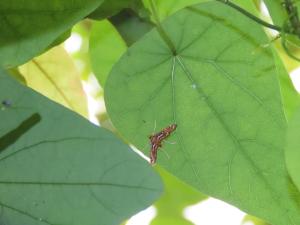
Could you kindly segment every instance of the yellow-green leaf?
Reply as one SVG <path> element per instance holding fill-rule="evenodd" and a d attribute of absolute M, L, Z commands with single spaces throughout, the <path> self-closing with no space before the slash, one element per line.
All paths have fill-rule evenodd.
<path fill-rule="evenodd" d="M 52 100 L 55 101 L 84 116 L 87 116 L 87 103 L 86 96 L 83 90 L 79 73 L 77 71 L 73 61 L 63 48 L 59 46 L 52 49 L 40 56 L 35 58 L 29 62 L 20 67 L 20 71 L 23 75 L 25 77 L 27 85 L 37 91 L 46 96 Z"/>

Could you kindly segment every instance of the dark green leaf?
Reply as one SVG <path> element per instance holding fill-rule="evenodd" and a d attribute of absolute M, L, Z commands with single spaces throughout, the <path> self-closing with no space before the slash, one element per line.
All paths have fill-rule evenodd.
<path fill-rule="evenodd" d="M 147 20 L 143 19 L 139 17 L 135 14 L 130 11 L 126 10 L 123 10 L 123 11 L 109 19 L 116 28 L 128 46 L 130 46 L 144 36 L 144 34 L 150 31 L 154 26 L 152 23 Z"/>
<path fill-rule="evenodd" d="M 22 74 L 20 72 L 18 68 L 14 68 L 7 70 L 7 71 L 13 78 L 17 80 L 21 83 L 25 85 L 26 85 L 26 81 Z"/>
<path fill-rule="evenodd" d="M 132 9 L 138 12 L 139 10 L 143 10 L 144 6 L 143 5 L 142 0 L 105 0 L 103 4 L 98 7 L 94 12 L 89 15 L 90 18 L 100 20 L 110 17 L 116 14 L 123 9 Z"/>
<path fill-rule="evenodd" d="M 73 26 L 77 22 L 83 18 L 100 5 L 103 0 L 91 0 L 87 1 L 81 0 L 68 0 L 46 1 L 35 0 L 27 1 L 11 0 L 9 1 L 0 1 L 0 62 L 0 67 L 13 67 L 24 63 L 35 56 L 41 53 L 61 35 Z"/>
<path fill-rule="evenodd" d="M 0 203 L 1 211 L 0 224 L 19 225 L 64 225 L 68 224 L 77 225 L 115 225 L 140 210 L 148 206 L 160 195 L 162 187 L 160 180 L 149 165 L 108 131 L 93 125 L 78 115 L 50 101 L 27 88 L 19 84 L 2 71 L 0 71 L 0 116 L 1 120 L 0 127 Z"/>

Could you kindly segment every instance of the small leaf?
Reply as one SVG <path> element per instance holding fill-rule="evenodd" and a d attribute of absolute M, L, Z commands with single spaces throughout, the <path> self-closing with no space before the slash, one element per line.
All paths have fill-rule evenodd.
<path fill-rule="evenodd" d="M 203 193 L 226 201 L 253 215 L 261 218 L 275 225 L 300 225 L 300 209 L 290 191 L 290 181 L 285 166 L 283 146 L 286 127 L 286 122 L 283 111 L 275 64 L 271 50 L 263 47 L 268 40 L 261 26 L 233 9 L 219 2 L 210 2 L 182 10 L 165 20 L 162 26 L 164 31 L 161 37 L 156 29 L 150 32 L 140 41 L 133 45 L 114 67 L 108 78 L 105 89 L 105 99 L 108 112 L 115 126 L 122 135 L 139 148 L 143 149 L 156 124 L 156 132 L 171 124 L 177 124 L 177 128 L 167 140 L 176 144 L 162 143 L 164 150 L 168 152 L 169 158 L 158 152 L 158 163 L 180 179 L 197 188 Z M 175 49 L 175 55 L 170 49 L 166 35 Z M 146 154 L 150 154 L 147 148 Z"/>
<path fill-rule="evenodd" d="M 86 98 L 81 82 L 80 76 L 71 58 L 62 47 L 59 46 L 52 49 L 40 56 L 32 60 L 19 68 L 21 73 L 25 77 L 27 85 L 33 89 L 48 97 L 52 100 L 57 102 L 84 116 L 88 116 L 87 109 L 87 102 Z"/>
<path fill-rule="evenodd" d="M 107 77 L 112 67 L 118 60 L 125 51 L 126 51 L 127 47 L 125 43 L 122 38 L 111 23 L 107 19 L 99 22 L 93 22 L 90 38 L 90 46 L 89 51 L 93 70 L 98 80 L 103 87 Z"/>
<path fill-rule="evenodd" d="M 103 0 L 91 0 L 87 1 L 81 0 L 69 0 L 47 1 L 33 0 L 27 1 L 11 0 L 9 1 L 1 1 L 0 4 L 1 17 L 0 30 L 0 67 L 14 67 L 22 64 L 41 53 L 59 37 L 76 23 L 87 15 L 101 4 Z"/>
<path fill-rule="evenodd" d="M 162 187 L 160 179 L 147 162 L 138 157 L 135 153 L 108 131 L 93 125 L 78 115 L 52 102 L 19 84 L 2 71 L 0 71 L 0 98 L 1 102 L 0 115 L 1 120 L 0 127 L 0 203 L 1 211 L 0 224 L 21 225 L 97 225 L 101 224 L 110 225 L 118 224 L 128 217 L 150 205 L 160 195 Z"/>

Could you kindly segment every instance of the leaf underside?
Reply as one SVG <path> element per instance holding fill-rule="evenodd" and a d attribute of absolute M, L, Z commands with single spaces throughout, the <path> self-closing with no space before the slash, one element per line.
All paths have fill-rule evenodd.
<path fill-rule="evenodd" d="M 144 149 L 148 142 L 149 135 L 162 129 L 173 123 L 177 124 L 177 130 L 167 139 L 174 144 L 163 142 L 163 148 L 170 157 L 166 157 L 159 150 L 157 162 L 173 174 L 206 194 L 226 201 L 249 213 L 266 220 L 275 225 L 300 224 L 300 210 L 293 197 L 299 193 L 291 193 L 289 187 L 290 183 L 285 166 L 283 148 L 283 141 L 286 125 L 282 105 L 274 60 L 270 49 L 263 47 L 269 41 L 260 26 L 232 9 L 218 2 L 209 2 L 182 10 L 163 22 L 163 28 L 177 50 L 174 56 L 167 45 L 155 29 L 131 47 L 114 67 L 108 78 L 105 89 L 105 99 L 108 112 L 115 126 L 129 141 L 149 155 L 149 149 Z"/>
<path fill-rule="evenodd" d="M 142 209 L 150 205 L 161 193 L 162 185 L 158 176 L 147 163 L 109 132 L 93 125 L 78 115 L 52 102 L 14 81 L 5 72 L 0 71 L 0 116 L 1 120 L 0 129 L 0 224 L 19 225 L 92 225 L 107 224 L 115 225 Z"/>
<path fill-rule="evenodd" d="M 87 1 L 81 0 L 74 0 L 42 1 L 36 0 L 26 1 L 13 0 L 9 1 L 0 1 L 0 8 L 0 67 L 4 68 L 17 66 L 22 64 L 41 53 L 61 35 L 73 26 L 77 22 L 84 18 L 88 14 L 99 6 L 103 0 L 91 0 Z"/>

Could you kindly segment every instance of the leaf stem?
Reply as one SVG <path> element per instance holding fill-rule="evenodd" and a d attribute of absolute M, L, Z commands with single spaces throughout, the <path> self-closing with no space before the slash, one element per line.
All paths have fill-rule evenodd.
<path fill-rule="evenodd" d="M 158 14 L 154 3 L 154 0 L 149 0 L 150 4 L 150 6 L 156 25 L 157 29 L 159 33 L 162 38 L 166 43 L 170 49 L 173 55 L 177 55 L 176 47 L 175 46 L 170 38 L 163 28 Z"/>
<path fill-rule="evenodd" d="M 277 31 L 280 32 L 283 30 L 282 27 L 268 23 L 265 21 L 261 19 L 250 13 L 244 9 L 237 5 L 233 3 L 228 0 L 215 0 L 221 2 L 233 8 L 246 16 L 252 20 L 264 26 Z"/>

